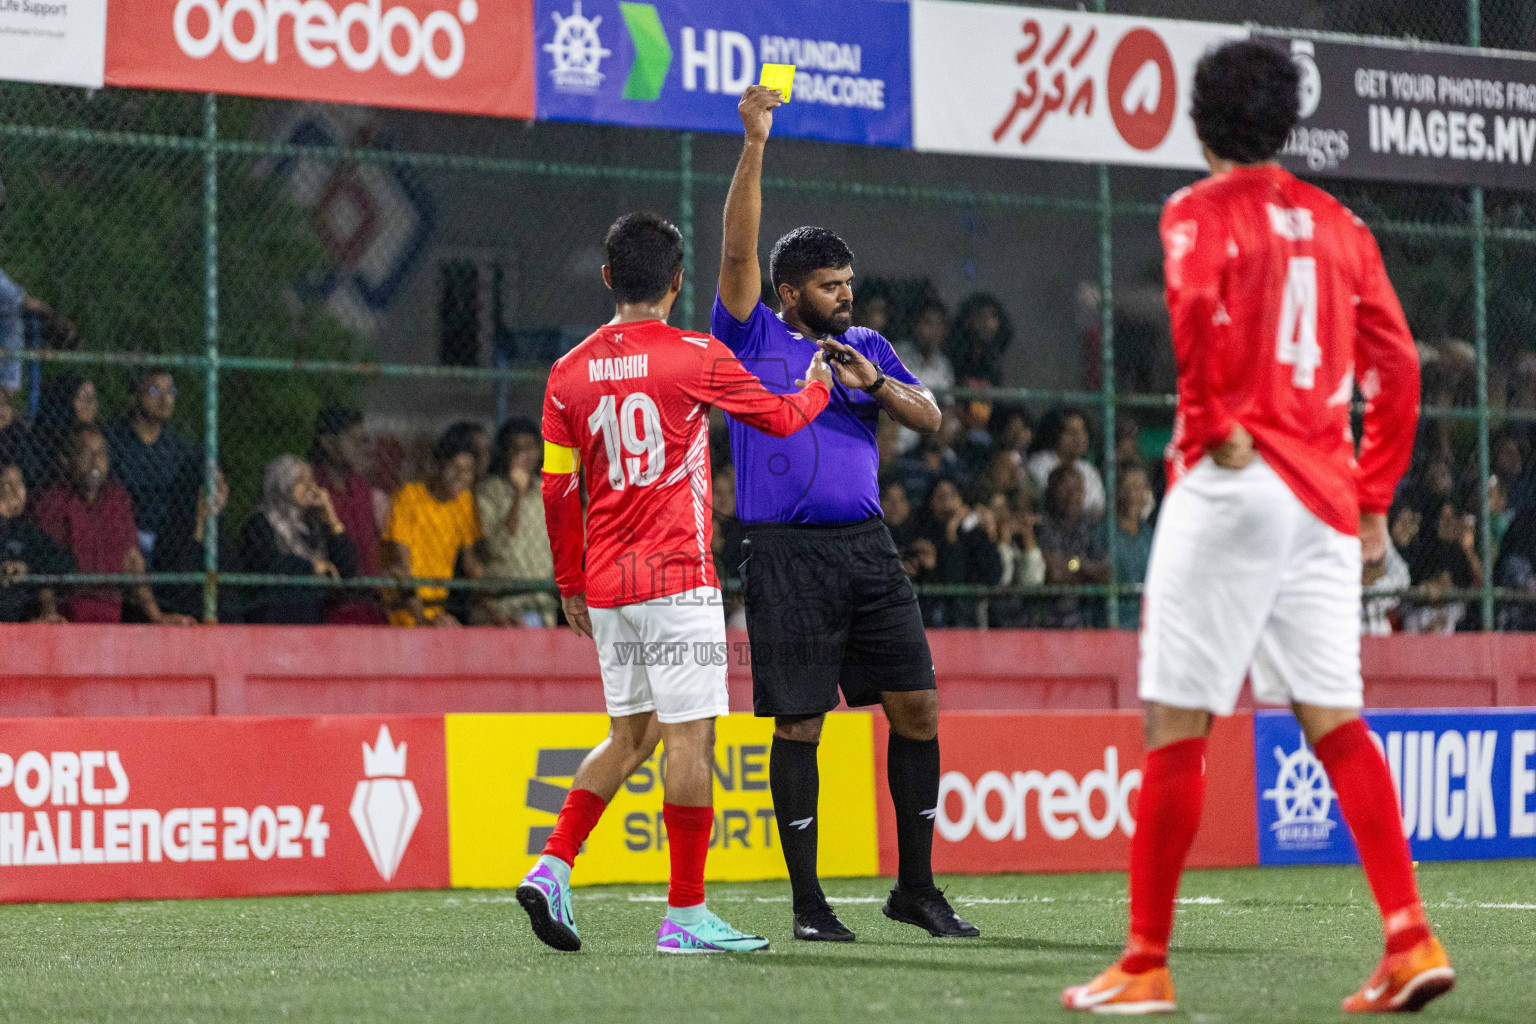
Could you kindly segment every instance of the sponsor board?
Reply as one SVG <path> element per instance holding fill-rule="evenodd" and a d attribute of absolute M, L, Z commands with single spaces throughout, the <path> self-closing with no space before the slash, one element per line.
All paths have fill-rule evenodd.
<path fill-rule="evenodd" d="M 596 714 L 448 715 L 446 721 L 453 886 L 508 887 L 517 885 L 546 842 L 582 758 L 607 735 L 608 717 Z M 715 760 L 715 823 L 705 878 L 718 882 L 787 878 L 767 779 L 772 720 L 730 715 L 717 721 Z M 819 869 L 825 877 L 872 876 L 877 870 L 871 716 L 857 713 L 828 715 L 822 736 L 819 761 L 822 786 L 819 813 L 832 827 L 821 828 Z M 662 817 L 665 752 L 659 749 L 621 788 L 586 843 L 573 878 L 580 884 L 665 882 L 670 870 Z"/>
<path fill-rule="evenodd" d="M 533 117 L 531 0 L 227 0 L 138 0 L 114 5 L 106 48 L 106 82 L 113 85 L 202 91 L 527 118 Z"/>
<path fill-rule="evenodd" d="M 934 870 L 950 873 L 1123 870 L 1128 860 L 1143 762 L 1140 714 L 1135 712 L 1015 714 L 959 711 L 940 715 L 941 779 L 934 845 Z M 1257 863 L 1257 842 L 1250 802 L 1253 768 L 1252 730 L 1245 715 L 1215 723 L 1207 755 L 1207 800 L 1201 828 L 1190 856 L 1191 866 L 1237 866 Z M 895 874 L 897 866 L 894 811 L 887 793 L 879 798 L 881 874 Z M 885 744 L 876 737 L 877 773 L 884 774 Z"/>
<path fill-rule="evenodd" d="M 1480 859 L 1536 856 L 1536 711 L 1472 711 L 1367 712 L 1365 718 L 1389 763 L 1404 829 L 1416 860 Z M 1254 720 L 1260 861 L 1265 864 L 1346 863 L 1359 858 L 1343 819 L 1328 775 L 1305 743 L 1297 723 L 1288 712 L 1258 712 Z"/>
<path fill-rule="evenodd" d="M 1243 27 L 937 0 L 915 0 L 912 6 L 914 144 L 919 151 L 1199 169 L 1206 167 L 1187 112 L 1195 63 L 1210 47 L 1249 35 Z"/>
<path fill-rule="evenodd" d="M 829 18 L 825 5 L 809 0 L 791 0 L 769 5 L 723 4 L 706 0 L 657 0 L 651 4 L 621 0 L 538 0 L 535 12 L 538 114 L 541 119 L 572 120 L 662 128 L 740 133 L 737 103 L 746 87 L 759 81 L 762 64 L 794 64 L 797 68 L 790 103 L 775 112 L 775 135 L 875 145 L 911 146 L 911 83 L 908 5 L 880 0 L 845 0 Z"/>
<path fill-rule="evenodd" d="M 107 0 L 0 0 L 0 80 L 80 86 L 97 88 L 102 87 L 107 17 Z"/>
<path fill-rule="evenodd" d="M 25 901 L 212 897 L 439 887 L 448 885 L 448 834 L 441 717 L 339 716 L 316 718 L 0 719 L 0 900 Z"/>
<path fill-rule="evenodd" d="M 1527 189 L 1536 188 L 1536 55 L 1494 54 L 1470 49 L 1382 43 L 1344 43 L 1276 32 L 1265 37 L 1289 51 L 1302 74 L 1302 119 L 1285 148 L 1283 163 L 1295 172 L 1334 177 Z"/>

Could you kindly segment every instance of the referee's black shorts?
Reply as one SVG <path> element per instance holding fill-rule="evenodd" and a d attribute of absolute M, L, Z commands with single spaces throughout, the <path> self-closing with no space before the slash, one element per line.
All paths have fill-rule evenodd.
<path fill-rule="evenodd" d="M 917 600 L 889 531 L 879 517 L 844 525 L 759 524 L 746 526 L 740 568 L 751 651 L 754 686 L 754 711 L 757 716 L 804 716 L 829 712 L 839 705 L 838 689 L 852 708 L 880 703 L 882 692 L 936 689 L 934 668 Z"/>

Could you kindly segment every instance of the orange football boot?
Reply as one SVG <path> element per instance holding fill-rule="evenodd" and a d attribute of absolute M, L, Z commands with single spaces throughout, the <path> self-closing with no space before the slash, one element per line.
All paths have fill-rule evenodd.
<path fill-rule="evenodd" d="M 1161 967 L 1137 974 L 1128 974 L 1115 964 L 1088 984 L 1068 988 L 1061 994 L 1065 1009 L 1107 1014 L 1138 1015 L 1173 1012 L 1176 1008 L 1174 987 L 1167 967 Z"/>
<path fill-rule="evenodd" d="M 1455 984 L 1455 973 L 1440 942 L 1432 935 L 1405 952 L 1384 956 L 1376 970 L 1361 990 L 1343 1001 L 1342 1007 L 1346 1012 L 1363 1013 L 1417 1012 L 1434 999 L 1450 991 Z"/>

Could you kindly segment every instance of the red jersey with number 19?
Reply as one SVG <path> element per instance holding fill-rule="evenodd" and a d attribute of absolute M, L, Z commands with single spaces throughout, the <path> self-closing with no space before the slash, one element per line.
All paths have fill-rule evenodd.
<path fill-rule="evenodd" d="M 781 396 L 768 391 L 721 342 L 710 336 L 677 330 L 657 320 L 604 326 L 553 365 L 542 414 L 545 442 L 579 452 L 579 472 L 544 472 L 543 491 L 558 584 L 563 597 L 584 593 L 590 607 L 615 607 L 719 585 L 712 558 L 712 477 L 709 448 L 709 410 L 713 406 L 766 433 L 784 437 L 809 424 L 826 407 L 831 392 L 817 380 L 798 393 Z M 578 477 L 584 476 L 588 497 L 584 536 Z"/>
<path fill-rule="evenodd" d="M 1179 404 L 1169 456 L 1169 481 L 1176 481 L 1209 451 L 1223 444 L 1239 422 L 1254 438 L 1256 449 L 1309 510 L 1333 528 L 1352 536 L 1358 532 L 1360 511 L 1384 513 L 1412 454 L 1420 395 L 1416 348 L 1374 239 L 1365 225 L 1333 197 L 1276 166 L 1264 165 L 1213 176 L 1171 197 L 1162 217 L 1167 299 L 1179 372 Z M 1367 405 L 1357 460 L 1349 414 L 1357 383 Z"/>

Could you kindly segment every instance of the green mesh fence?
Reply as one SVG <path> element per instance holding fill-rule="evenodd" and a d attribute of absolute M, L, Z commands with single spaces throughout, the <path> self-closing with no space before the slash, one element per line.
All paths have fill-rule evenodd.
<path fill-rule="evenodd" d="M 718 265 L 721 208 L 739 147 L 738 138 L 111 89 L 96 91 L 0 84 L 0 171 L 10 191 L 11 222 L 0 239 L 0 269 L 25 292 L 23 352 L 1 363 L 0 460 L 0 538 L 12 544 L 0 618 L 181 616 L 226 621 L 556 623 L 537 499 L 537 443 L 518 422 L 536 418 L 549 363 L 607 316 L 599 241 L 616 214 L 646 207 L 676 220 L 688 241 L 687 287 L 672 322 L 705 329 Z M 1145 466 L 1155 491 L 1175 400 L 1155 223 L 1164 198 L 1193 179 L 1188 173 L 927 155 L 776 139 L 768 157 L 763 238 L 809 222 L 837 229 L 857 249 L 861 316 L 882 298 L 888 336 L 910 339 L 942 304 L 941 330 L 954 331 L 981 294 L 994 296 L 1012 334 L 990 387 L 947 391 L 947 447 L 965 466 L 957 499 L 1001 543 L 1002 567 L 980 578 L 943 569 L 916 537 L 903 549 L 932 625 L 1134 625 L 1138 610 L 1137 538 L 1115 528 L 1124 483 L 1139 495 Z M 1392 614 L 1431 627 L 1536 628 L 1536 568 L 1498 555 L 1514 510 L 1535 506 L 1536 374 L 1536 204 L 1529 193 L 1324 182 L 1374 228 L 1427 362 L 1425 420 L 1414 472 L 1449 489 L 1445 508 L 1420 514 L 1418 528 L 1461 540 L 1470 524 L 1479 575 L 1411 581 Z M 1522 0 L 1279 2 L 1120 0 L 1105 10 L 1536 50 L 1536 9 Z M 1044 586 L 1031 552 L 1040 496 L 1019 452 L 1063 404 L 1086 409 L 1107 508 L 1102 553 L 1113 569 L 1100 586 Z M 923 516 L 924 449 L 887 430 L 886 482 L 906 483 L 911 517 Z M 464 480 L 440 472 L 432 447 L 455 422 L 476 454 L 458 459 Z M 53 550 L 3 517 L 18 478 Z M 718 563 L 729 581 L 734 526 L 728 502 L 716 501 Z M 334 512 L 306 484 L 308 471 L 282 456 L 316 460 Z M 307 505 L 291 514 L 263 490 L 264 479 Z M 121 487 L 116 515 L 92 514 Z M 97 530 L 87 545 L 69 530 Z"/>

